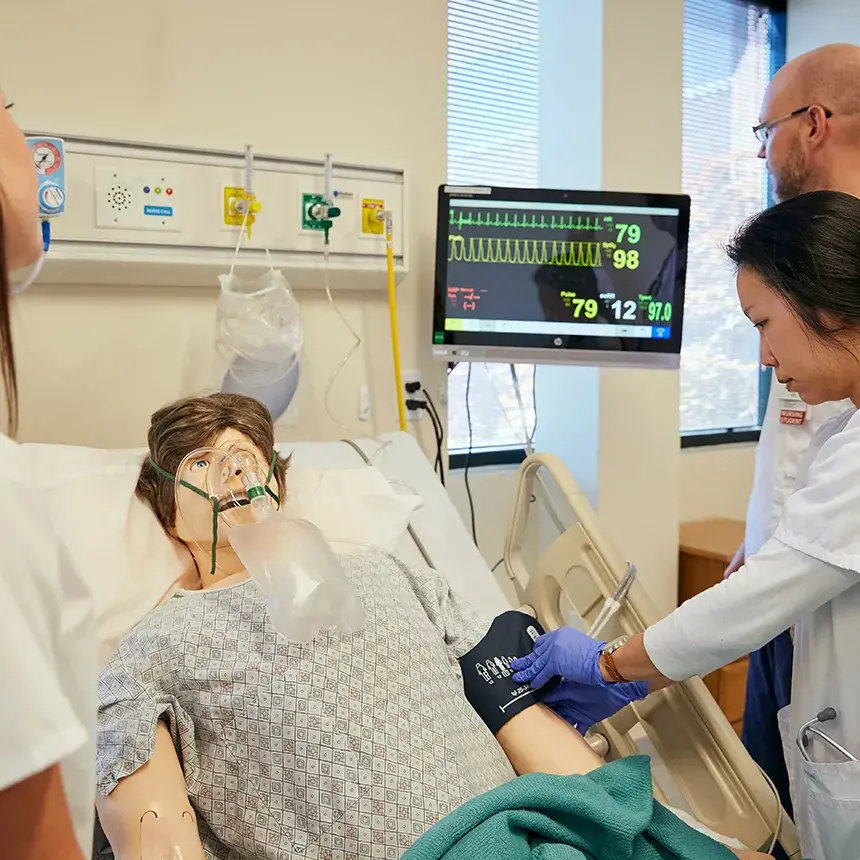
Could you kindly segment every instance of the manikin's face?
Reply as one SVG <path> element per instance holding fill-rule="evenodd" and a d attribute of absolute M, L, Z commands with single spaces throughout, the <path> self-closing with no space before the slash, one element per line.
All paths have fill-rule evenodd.
<path fill-rule="evenodd" d="M 248 437 L 235 429 L 226 429 L 210 447 L 218 452 L 203 449 L 184 460 L 179 476 L 182 480 L 199 488 L 208 494 L 213 492 L 219 494 L 218 551 L 229 550 L 228 534 L 231 525 L 252 521 L 251 508 L 240 503 L 245 500 L 243 470 L 250 466 L 255 469 L 261 482 L 265 482 L 270 465 L 262 451 L 254 445 Z M 176 536 L 193 550 L 211 551 L 213 536 L 213 507 L 211 502 L 186 487 L 180 486 L 177 495 Z M 270 487 L 277 494 L 277 483 L 274 475 Z M 217 477 L 223 473 L 226 477 L 223 483 Z M 225 454 L 230 454 L 225 463 L 221 461 Z"/>
<path fill-rule="evenodd" d="M 760 333 L 760 363 L 772 368 L 777 380 L 785 384 L 790 392 L 797 393 L 805 403 L 812 405 L 845 399 L 852 396 L 857 388 L 860 365 L 852 349 L 841 348 L 818 338 L 807 329 L 777 291 L 768 285 L 752 270 L 740 268 L 737 278 L 737 291 L 743 311 Z"/>

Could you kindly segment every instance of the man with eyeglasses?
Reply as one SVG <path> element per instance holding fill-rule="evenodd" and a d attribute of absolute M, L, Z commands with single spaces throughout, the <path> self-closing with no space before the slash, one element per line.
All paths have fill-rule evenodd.
<path fill-rule="evenodd" d="M 838 190 L 860 197 L 860 46 L 833 43 L 799 56 L 778 70 L 765 92 L 759 123 L 752 129 L 761 146 L 757 156 L 766 160 L 774 197 L 778 202 L 806 192 L 823 189 Z M 809 406 L 773 377 L 756 457 L 754 484 L 748 506 L 745 539 L 726 571 L 728 576 L 742 566 L 745 558 L 757 553 L 776 528 L 784 502 L 794 487 L 795 474 L 818 427 L 847 408 L 847 401 Z M 776 784 L 786 810 L 791 811 L 788 779 L 777 713 L 790 703 L 793 644 L 789 630 L 750 656 L 742 739 L 749 752 Z"/>

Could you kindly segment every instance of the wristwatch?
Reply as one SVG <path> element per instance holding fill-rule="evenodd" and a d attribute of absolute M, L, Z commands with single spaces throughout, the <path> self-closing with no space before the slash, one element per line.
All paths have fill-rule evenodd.
<path fill-rule="evenodd" d="M 612 682 L 619 683 L 625 683 L 626 679 L 621 675 L 616 666 L 612 655 L 616 651 L 630 639 L 626 634 L 608 643 L 601 653 L 603 660 L 603 665 Z"/>

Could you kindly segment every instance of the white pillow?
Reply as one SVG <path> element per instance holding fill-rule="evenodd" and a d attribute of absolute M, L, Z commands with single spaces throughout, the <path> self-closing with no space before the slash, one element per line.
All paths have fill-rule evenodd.
<path fill-rule="evenodd" d="M 371 465 L 357 468 L 324 470 L 292 468 L 287 475 L 287 508 L 290 513 L 313 522 L 336 548 L 347 551 L 351 548 L 376 547 L 394 553 L 407 530 L 412 514 L 422 503 L 421 497 L 411 492 L 398 492 L 378 469 Z"/>
<path fill-rule="evenodd" d="M 121 638 L 179 583 L 191 588 L 199 580 L 189 551 L 166 535 L 151 509 L 134 494 L 144 452 L 139 450 L 107 450 L 54 445 L 26 444 L 21 446 L 36 487 L 41 490 L 59 535 L 75 564 L 94 592 L 99 653 L 103 665 L 108 660 Z M 340 544 L 339 549 L 374 546 L 393 552 L 406 532 L 412 512 L 422 503 L 419 495 L 397 492 L 376 468 L 368 466 L 340 470 L 290 469 L 287 480 L 287 501 L 292 511 L 316 524 L 331 543 Z"/>
<path fill-rule="evenodd" d="M 60 538 L 70 554 L 73 563 L 88 583 L 94 595 L 99 655 L 102 664 L 106 662 L 121 639 L 184 575 L 196 573 L 190 552 L 166 535 L 150 508 L 134 494 L 143 454 L 132 451 L 113 451 L 45 445 L 22 445 L 35 483 L 40 488 Z"/>

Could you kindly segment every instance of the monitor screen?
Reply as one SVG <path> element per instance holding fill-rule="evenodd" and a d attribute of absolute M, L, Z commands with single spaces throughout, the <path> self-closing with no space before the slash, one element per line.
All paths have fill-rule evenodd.
<path fill-rule="evenodd" d="M 681 342 L 689 220 L 689 196 L 673 195 L 507 188 L 441 186 L 439 192 L 433 331 L 433 355 L 448 360 L 550 363 L 678 368 Z"/>

